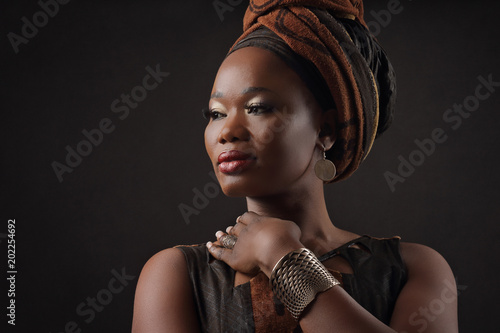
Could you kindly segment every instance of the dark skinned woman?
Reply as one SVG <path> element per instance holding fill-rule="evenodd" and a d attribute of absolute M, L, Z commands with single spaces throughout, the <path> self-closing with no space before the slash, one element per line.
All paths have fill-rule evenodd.
<path fill-rule="evenodd" d="M 244 20 L 244 33 L 235 43 L 218 71 L 205 115 L 209 120 L 205 133 L 205 145 L 223 192 L 230 197 L 246 197 L 247 209 L 224 231 L 216 232 L 216 241 L 198 245 L 173 247 L 160 252 L 149 260 L 142 271 L 137 287 L 132 332 L 436 332 L 458 332 L 456 288 L 452 271 L 444 259 L 435 251 L 425 246 L 403 242 L 397 237 L 383 239 L 360 235 L 335 227 L 328 213 L 324 197 L 324 185 L 348 178 L 366 157 L 376 136 L 386 130 L 391 121 L 395 100 L 395 75 L 386 54 L 366 28 L 361 0 L 327 0 L 252 0 Z"/>

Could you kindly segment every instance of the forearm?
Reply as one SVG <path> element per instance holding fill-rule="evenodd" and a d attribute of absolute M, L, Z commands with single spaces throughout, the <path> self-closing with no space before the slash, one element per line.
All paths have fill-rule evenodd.
<path fill-rule="evenodd" d="M 303 331 L 316 333 L 327 332 L 395 332 L 362 307 L 340 286 L 338 281 L 331 275 L 312 252 L 305 248 L 297 248 L 298 244 L 294 244 L 284 248 L 286 253 L 278 262 L 276 255 L 285 252 L 275 251 L 270 262 L 277 262 L 269 275 L 273 291 L 278 298 L 282 301 L 292 314 L 300 319 L 300 325 Z M 308 299 L 312 299 L 308 305 L 301 303 Z M 266 265 L 266 275 L 271 265 Z M 290 248 L 295 248 L 289 252 Z"/>
<path fill-rule="evenodd" d="M 360 305 L 340 286 L 335 286 L 324 292 L 318 294 L 314 301 L 311 302 L 305 310 L 300 318 L 299 324 L 304 332 L 312 332 L 317 333 L 328 332 L 367 333 L 365 332 L 376 333 L 394 333 L 395 331 L 380 321 Z"/>

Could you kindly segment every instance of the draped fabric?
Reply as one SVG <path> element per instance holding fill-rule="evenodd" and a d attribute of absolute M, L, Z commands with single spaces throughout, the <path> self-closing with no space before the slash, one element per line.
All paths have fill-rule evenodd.
<path fill-rule="evenodd" d="M 244 18 L 243 33 L 234 44 L 229 53 L 239 48 L 241 44 L 263 29 L 268 29 L 286 43 L 293 52 L 312 63 L 321 75 L 334 102 L 337 117 L 335 130 L 337 136 L 335 144 L 327 153 L 327 157 L 333 161 L 337 168 L 337 175 L 333 182 L 345 179 L 355 171 L 366 157 L 371 149 L 375 137 L 386 129 L 392 120 L 395 98 L 395 74 L 383 50 L 369 32 L 363 19 L 363 5 L 361 1 L 353 0 L 338 0 L 334 1 L 318 0 L 251 0 Z M 319 93 L 314 89 L 313 93 L 316 97 Z"/>
<path fill-rule="evenodd" d="M 202 332 L 254 332 L 258 333 L 269 332 L 302 332 L 298 324 L 285 307 L 274 295 L 269 285 L 269 279 L 261 272 L 248 282 L 234 287 L 235 271 L 223 262 L 215 259 L 210 255 L 205 244 L 189 246 L 177 246 L 185 255 L 190 280 L 193 290 L 197 313 Z M 400 237 L 381 239 L 366 236 L 362 236 L 326 253 L 318 258 L 322 262 L 339 255 L 350 264 L 353 274 L 348 274 L 329 270 L 341 283 L 342 287 L 361 305 L 381 321 L 388 325 L 398 296 L 406 281 L 407 271 L 400 254 Z"/>

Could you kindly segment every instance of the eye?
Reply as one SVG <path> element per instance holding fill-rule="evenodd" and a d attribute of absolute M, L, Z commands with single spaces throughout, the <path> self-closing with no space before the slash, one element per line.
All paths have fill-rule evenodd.
<path fill-rule="evenodd" d="M 268 104 L 262 103 L 251 103 L 253 104 L 246 105 L 245 108 L 248 112 L 250 114 L 261 114 L 273 112 L 275 109 L 274 107 Z"/>
<path fill-rule="evenodd" d="M 219 119 L 226 116 L 222 113 L 215 110 L 206 108 L 202 110 L 203 117 L 208 120 L 212 119 L 213 120 Z"/>

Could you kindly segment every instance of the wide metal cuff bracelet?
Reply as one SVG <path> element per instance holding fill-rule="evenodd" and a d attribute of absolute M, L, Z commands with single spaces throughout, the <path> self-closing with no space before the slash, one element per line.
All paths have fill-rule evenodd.
<path fill-rule="evenodd" d="M 317 293 L 325 291 L 336 285 L 340 284 L 315 256 L 313 252 L 305 248 L 301 248 L 287 254 L 279 260 L 273 269 L 270 278 L 271 288 L 278 299 L 284 304 L 295 319 L 297 320 L 309 303 L 313 301 Z"/>

